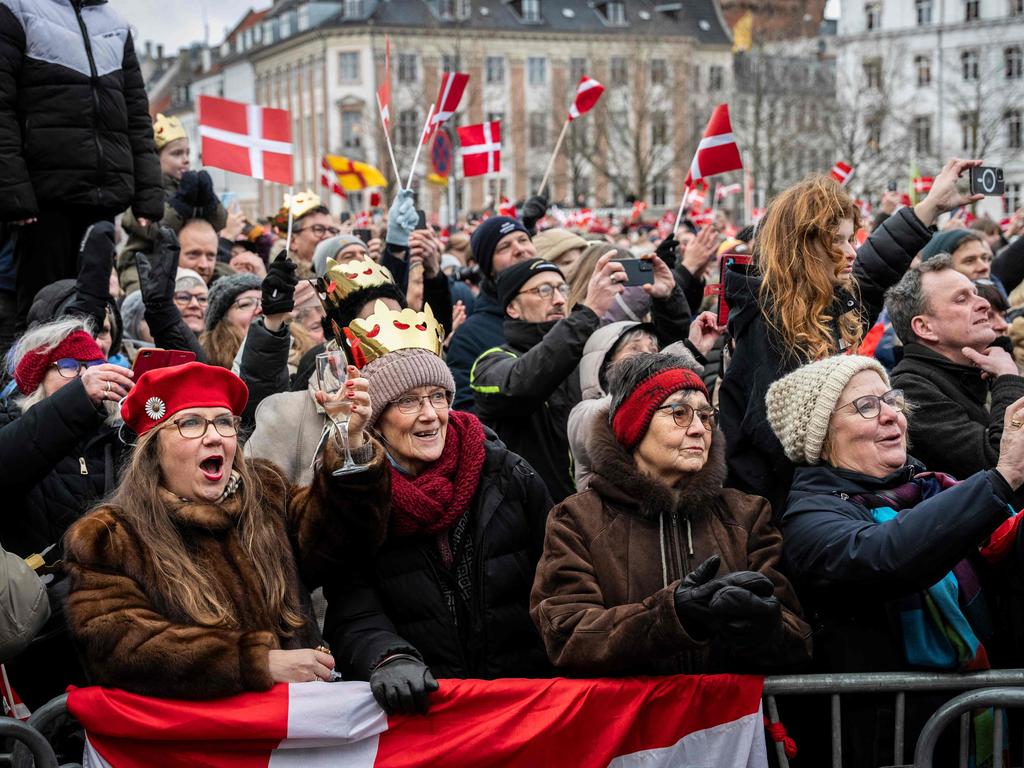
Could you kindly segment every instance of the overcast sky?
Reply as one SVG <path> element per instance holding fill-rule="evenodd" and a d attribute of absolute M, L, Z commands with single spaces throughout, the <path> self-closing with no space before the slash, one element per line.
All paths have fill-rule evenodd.
<path fill-rule="evenodd" d="M 145 40 L 164 44 L 166 51 L 170 53 L 193 42 L 205 40 L 204 23 L 204 8 L 210 43 L 217 44 L 223 40 L 225 30 L 234 26 L 249 8 L 262 8 L 270 5 L 270 0 L 109 0 L 134 25 L 136 42 L 140 50 Z M 826 16 L 837 17 L 839 13 L 840 0 L 828 0 Z"/>

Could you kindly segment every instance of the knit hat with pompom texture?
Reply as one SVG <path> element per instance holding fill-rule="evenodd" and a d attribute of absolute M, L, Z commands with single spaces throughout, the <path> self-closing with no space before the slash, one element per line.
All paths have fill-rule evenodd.
<path fill-rule="evenodd" d="M 775 382 L 768 389 L 765 400 L 769 424 L 782 444 L 787 458 L 798 464 L 816 465 L 820 460 L 832 412 L 836 407 L 844 389 L 855 374 L 867 370 L 876 372 L 889 388 L 889 379 L 883 366 L 874 358 L 854 355 L 837 355 L 806 364 Z"/>

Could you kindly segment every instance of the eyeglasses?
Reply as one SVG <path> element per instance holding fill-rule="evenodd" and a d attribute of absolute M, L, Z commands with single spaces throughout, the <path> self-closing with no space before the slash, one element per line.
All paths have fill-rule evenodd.
<path fill-rule="evenodd" d="M 903 389 L 893 389 L 880 396 L 872 395 L 865 395 L 834 409 L 833 413 L 837 412 L 851 406 L 865 419 L 876 418 L 880 413 L 882 403 L 899 412 L 903 412 L 906 406 Z"/>
<path fill-rule="evenodd" d="M 407 395 L 391 402 L 390 404 L 395 405 L 402 414 L 411 414 L 419 412 L 425 399 L 437 411 L 446 411 L 450 406 L 449 394 L 445 391 L 441 390 L 422 396 L 417 396 Z"/>
<path fill-rule="evenodd" d="M 298 228 L 293 230 L 293 234 L 298 234 L 309 229 L 317 238 L 322 238 L 327 235 L 334 236 L 338 235 L 340 232 L 340 228 L 318 224 L 314 224 L 307 227 Z"/>
<path fill-rule="evenodd" d="M 566 282 L 556 286 L 549 284 L 543 284 L 534 288 L 521 291 L 517 295 L 528 293 L 533 293 L 543 300 L 550 300 L 556 290 L 561 294 L 563 298 L 568 296 L 570 291 L 570 287 Z"/>
<path fill-rule="evenodd" d="M 710 407 L 695 408 L 687 403 L 672 403 L 658 408 L 655 410 L 669 410 L 676 425 L 685 429 L 691 426 L 695 413 L 705 428 L 710 430 L 715 428 L 718 416 L 718 409 Z"/>
<path fill-rule="evenodd" d="M 189 439 L 195 439 L 204 437 L 208 430 L 209 425 L 213 425 L 217 433 L 223 437 L 231 437 L 237 435 L 237 431 L 241 421 L 240 417 L 232 415 L 223 415 L 210 419 L 195 415 L 190 415 L 175 420 L 171 422 L 177 429 L 182 438 Z"/>
<path fill-rule="evenodd" d="M 207 294 L 194 294 L 187 292 L 178 292 L 173 295 L 173 299 L 175 303 L 184 306 L 188 306 L 193 300 L 201 307 L 207 306 L 208 302 L 208 298 Z"/>
<path fill-rule="evenodd" d="M 245 311 L 262 307 L 262 301 L 261 297 L 251 297 L 237 300 L 230 306 Z"/>
<path fill-rule="evenodd" d="M 77 378 L 83 369 L 93 367 L 104 363 L 106 361 L 102 359 L 87 361 L 82 361 L 72 358 L 62 358 L 57 360 L 53 363 L 61 377 L 70 379 Z"/>

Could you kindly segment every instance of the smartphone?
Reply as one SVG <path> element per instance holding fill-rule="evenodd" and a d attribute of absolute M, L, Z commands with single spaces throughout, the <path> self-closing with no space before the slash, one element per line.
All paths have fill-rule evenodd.
<path fill-rule="evenodd" d="M 416 209 L 417 211 L 418 219 L 416 227 L 417 230 L 422 230 L 427 228 L 426 217 L 425 211 L 422 209 Z"/>
<path fill-rule="evenodd" d="M 752 264 L 752 256 L 749 254 L 743 254 L 728 252 L 722 255 L 721 260 L 720 279 L 717 292 L 718 300 L 717 322 L 721 326 L 727 325 L 729 316 L 729 308 L 724 296 L 724 278 L 727 271 L 734 265 L 746 266 Z M 709 289 L 714 286 L 708 286 Z"/>
<path fill-rule="evenodd" d="M 368 244 L 371 238 L 372 234 L 371 229 L 359 228 L 355 228 L 351 231 L 353 235 L 363 241 L 363 242 Z"/>
<path fill-rule="evenodd" d="M 195 361 L 196 354 L 190 351 L 155 349 L 146 349 L 139 350 L 133 365 L 133 370 L 135 374 L 135 380 L 144 373 L 151 370 L 183 364 Z"/>
<path fill-rule="evenodd" d="M 887 190 L 890 192 L 896 192 L 898 187 L 897 181 L 894 179 L 890 179 L 887 184 Z"/>
<path fill-rule="evenodd" d="M 971 194 L 982 194 L 988 196 L 1003 196 L 1005 188 L 1003 168 L 984 166 L 970 169 L 969 174 Z"/>
<path fill-rule="evenodd" d="M 620 263 L 626 271 L 627 280 L 622 284 L 626 286 L 637 286 L 647 284 L 653 284 L 654 280 L 653 271 L 653 262 L 649 260 L 621 258 L 619 259 L 612 259 L 609 261 Z"/>
<path fill-rule="evenodd" d="M 237 206 L 238 202 L 237 193 L 228 189 L 220 195 L 220 201 L 224 208 L 230 210 L 233 204 Z"/>

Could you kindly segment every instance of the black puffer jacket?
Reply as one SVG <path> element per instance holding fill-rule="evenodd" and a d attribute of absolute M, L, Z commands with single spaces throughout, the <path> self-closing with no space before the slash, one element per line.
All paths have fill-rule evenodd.
<path fill-rule="evenodd" d="M 128 23 L 103 0 L 0 0 L 0 176 L 5 186 L 0 198 L 0 221 L 18 220 L 38 214 L 40 208 L 53 203 L 88 206 L 117 213 L 130 206 L 138 216 L 159 220 L 163 213 L 164 198 L 145 89 Z"/>
<path fill-rule="evenodd" d="M 767 498 L 772 505 L 777 521 L 789 487 L 793 470 L 767 420 L 765 394 L 772 383 L 808 361 L 786 349 L 765 319 L 759 294 L 762 279 L 755 268 L 737 265 L 725 273 L 725 294 L 730 310 L 728 331 L 735 342 L 735 349 L 719 390 L 720 425 L 727 439 L 728 486 Z M 900 279 L 917 253 L 930 239 L 932 231 L 918 219 L 911 208 L 904 208 L 891 216 L 871 234 L 858 251 L 853 273 L 859 287 L 859 298 L 840 289 L 826 314 L 831 315 L 833 337 L 838 348 L 840 338 L 835 319 L 848 312 L 858 311 L 866 330 L 881 311 L 885 291 Z"/>
<path fill-rule="evenodd" d="M 104 417 L 88 397 L 80 380 L 74 380 L 24 413 L 10 400 L 0 403 L 0 493 L 4 500 L 3 513 L 0 517 L 0 536 L 5 548 L 23 556 L 38 552 L 61 539 L 67 528 L 117 485 L 116 473 L 124 446 L 119 440 L 115 429 L 104 424 Z"/>
<path fill-rule="evenodd" d="M 481 480 L 469 511 L 473 543 L 474 604 L 471 610 L 471 626 L 460 629 L 453 619 L 441 587 L 442 576 L 428 551 L 437 546 L 431 537 L 389 537 L 364 572 L 341 575 L 324 589 L 328 604 L 324 634 L 345 678 L 365 679 L 384 658 L 395 653 L 410 653 L 421 657 L 437 678 L 545 677 L 552 673 L 542 643 L 529 614 L 529 599 L 535 571 L 542 549 L 547 514 L 552 503 L 542 481 L 526 462 L 493 439 L 487 439 Z"/>

